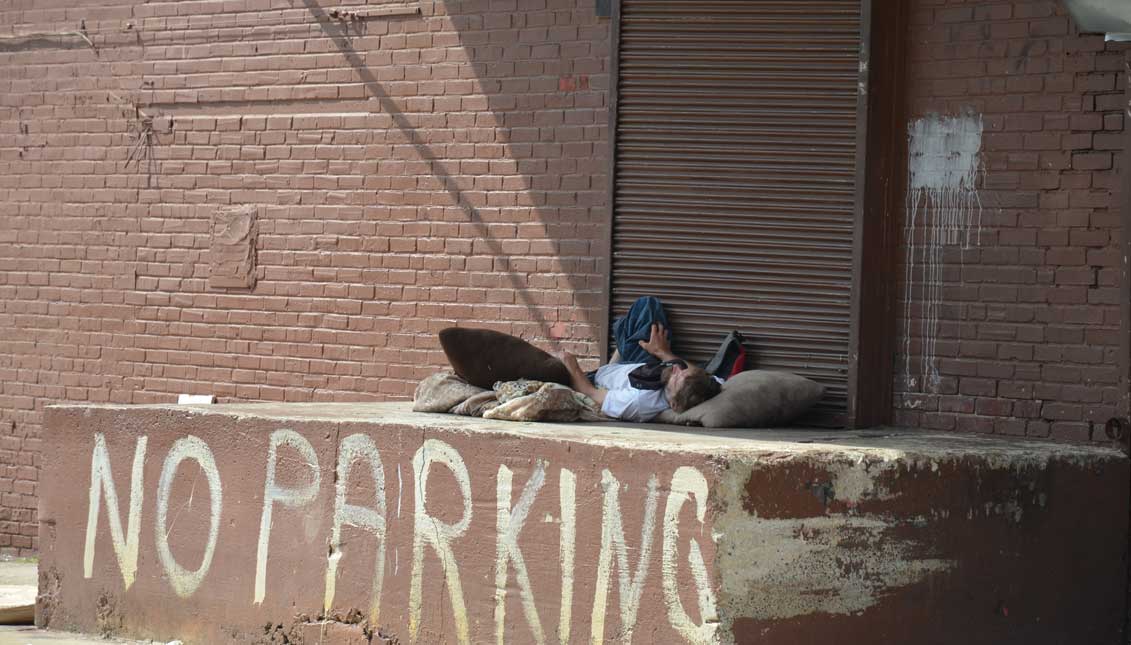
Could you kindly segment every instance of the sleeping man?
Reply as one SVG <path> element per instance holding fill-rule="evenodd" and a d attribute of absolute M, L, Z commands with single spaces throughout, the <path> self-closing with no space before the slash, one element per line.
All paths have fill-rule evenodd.
<path fill-rule="evenodd" d="M 614 323 L 614 335 L 621 361 L 608 363 L 589 375 L 581 369 L 575 356 L 567 353 L 561 357 L 570 375 L 571 387 L 596 401 L 606 416 L 627 421 L 648 422 L 669 408 L 679 414 L 715 396 L 721 389 L 720 380 L 674 355 L 671 351 L 666 316 L 659 301 L 651 296 L 636 300 L 627 315 Z"/>

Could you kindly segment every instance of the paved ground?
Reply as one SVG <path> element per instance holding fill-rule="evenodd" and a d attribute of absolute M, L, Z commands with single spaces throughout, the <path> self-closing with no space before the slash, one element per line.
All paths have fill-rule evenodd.
<path fill-rule="evenodd" d="M 0 561 L 0 585 L 25 585 L 34 587 L 37 583 L 37 562 L 33 559 L 28 559 L 8 559 Z"/>
<path fill-rule="evenodd" d="M 94 636 L 39 630 L 30 625 L 0 625 L 0 645 L 94 645 L 151 645 L 151 641 L 129 641 L 117 639 L 105 639 Z M 0 614 L 4 607 L 26 604 L 34 604 L 37 584 L 37 562 L 29 559 L 0 559 Z"/>
<path fill-rule="evenodd" d="M 33 559 L 5 559 L 0 562 L 0 625 L 17 625 L 30 623 L 34 616 L 33 608 L 36 600 L 37 564 Z"/>
<path fill-rule="evenodd" d="M 152 641 L 131 641 L 116 639 L 105 639 L 95 636 L 83 635 L 39 630 L 32 626 L 0 626 L 0 645 L 128 645 L 152 645 Z"/>

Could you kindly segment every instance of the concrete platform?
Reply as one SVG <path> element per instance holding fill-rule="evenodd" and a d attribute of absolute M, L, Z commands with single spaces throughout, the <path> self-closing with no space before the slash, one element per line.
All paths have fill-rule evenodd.
<path fill-rule="evenodd" d="M 54 628 L 190 643 L 818 643 L 1118 643 L 1124 615 L 1129 468 L 1122 453 L 1106 449 L 919 432 L 697 431 L 624 424 L 526 424 L 411 413 L 406 404 L 250 404 L 205 406 L 60 406 L 47 411 L 41 496 L 39 623 Z"/>

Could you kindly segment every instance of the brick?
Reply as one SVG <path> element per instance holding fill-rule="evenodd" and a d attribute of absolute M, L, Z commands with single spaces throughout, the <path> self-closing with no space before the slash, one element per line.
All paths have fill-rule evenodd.
<path fill-rule="evenodd" d="M 1051 36 L 1062 36 L 1068 33 L 1068 22 L 1066 17 L 1061 16 L 1035 20 L 1029 22 L 1029 34 L 1034 37 Z"/>
<path fill-rule="evenodd" d="M 998 417 L 1006 417 L 1012 415 L 1014 404 L 1014 400 L 1006 399 L 980 398 L 976 400 L 975 407 L 976 414 Z"/>
<path fill-rule="evenodd" d="M 1094 152 L 1090 153 L 1082 153 L 1074 154 L 1072 158 L 1072 167 L 1076 170 L 1104 170 L 1112 168 L 1112 155 L 1108 152 Z"/>
<path fill-rule="evenodd" d="M 1042 407 L 1041 413 L 1044 418 L 1049 420 L 1072 421 L 1082 419 L 1083 410 L 1081 406 L 1076 404 L 1060 403 L 1045 403 Z"/>
<path fill-rule="evenodd" d="M 991 397 L 996 395 L 996 382 L 989 379 L 967 378 L 960 379 L 959 384 L 959 390 L 960 394 L 977 396 L 989 396 Z"/>

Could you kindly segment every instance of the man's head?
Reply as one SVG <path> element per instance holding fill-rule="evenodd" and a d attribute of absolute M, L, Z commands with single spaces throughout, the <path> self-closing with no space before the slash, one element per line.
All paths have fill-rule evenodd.
<path fill-rule="evenodd" d="M 665 379 L 665 391 L 670 406 L 674 412 L 681 413 L 717 395 L 721 389 L 719 383 L 709 374 L 701 368 L 677 364 L 670 367 Z"/>

